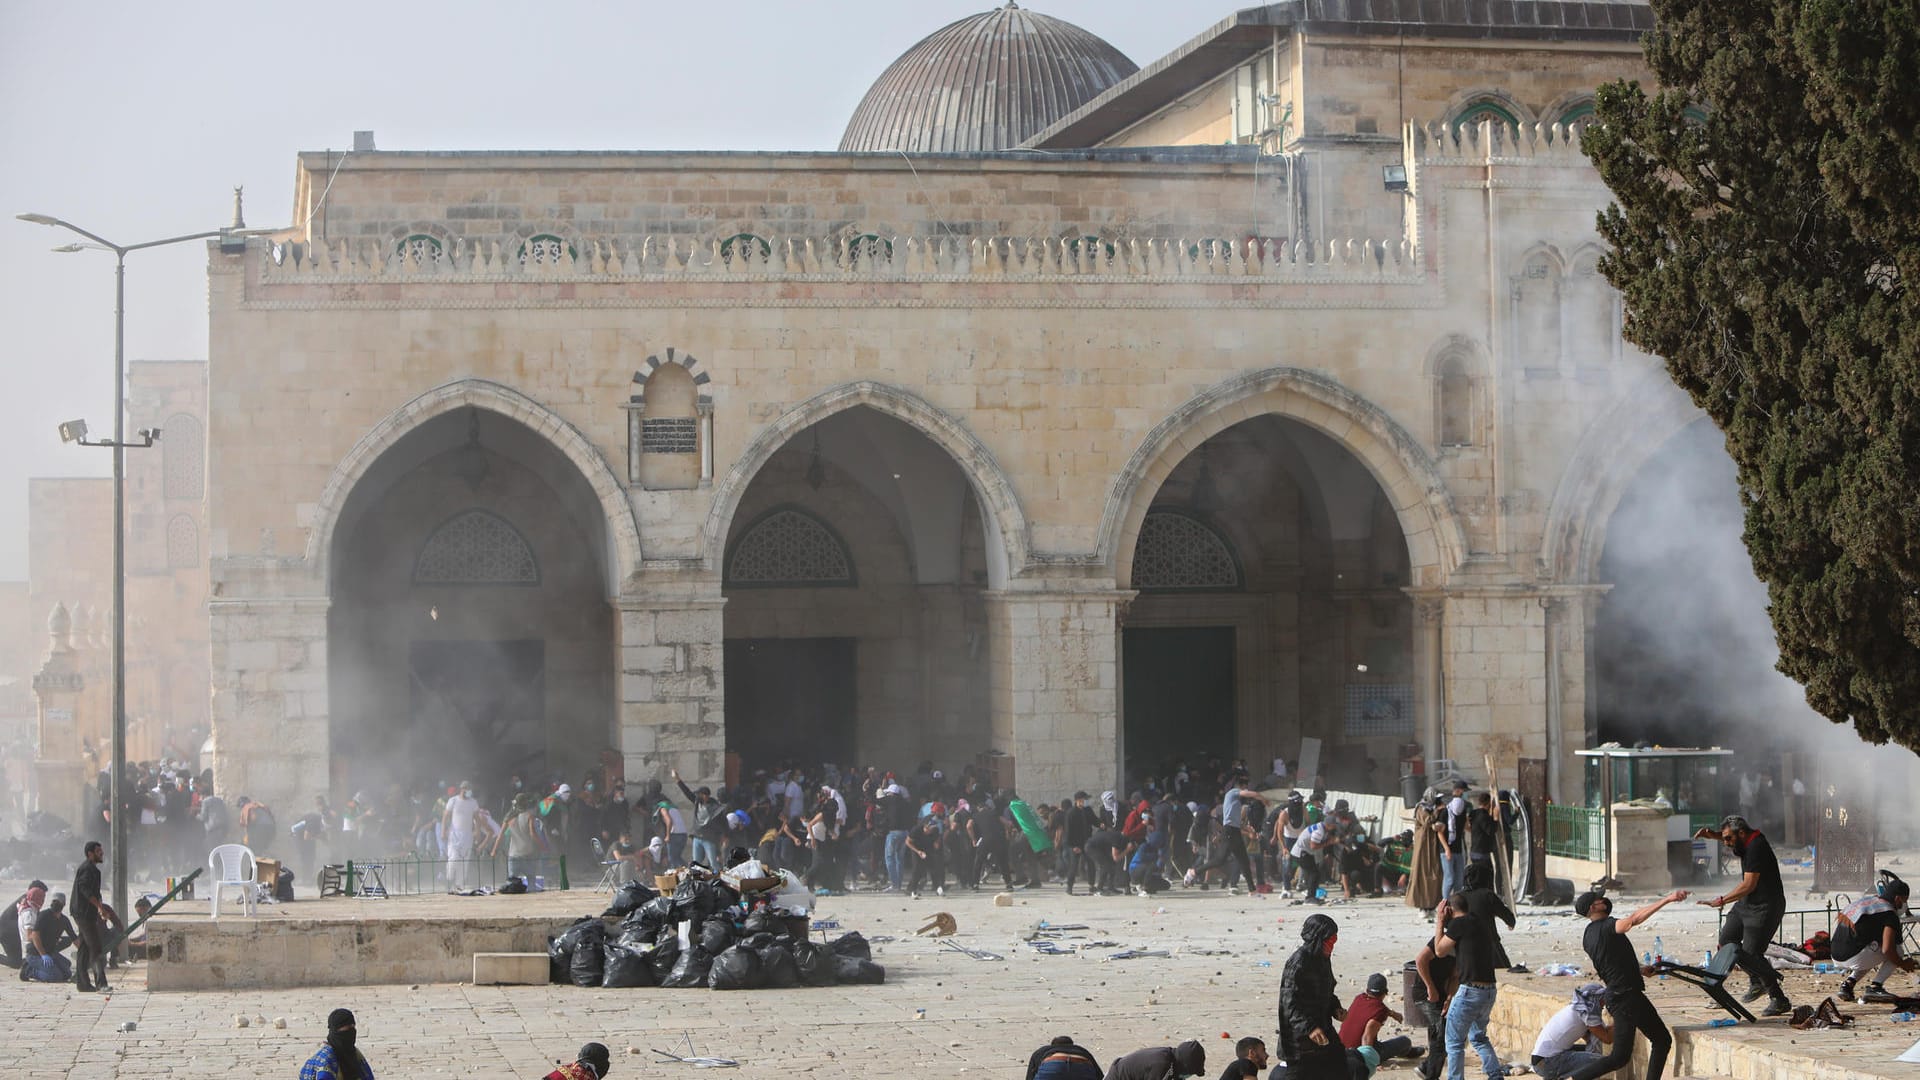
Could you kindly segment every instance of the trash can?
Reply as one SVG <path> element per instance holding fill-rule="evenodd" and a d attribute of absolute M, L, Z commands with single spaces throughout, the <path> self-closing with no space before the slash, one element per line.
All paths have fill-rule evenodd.
<path fill-rule="evenodd" d="M 1401 1011 L 1407 1025 L 1425 1025 L 1427 1018 L 1424 1010 L 1425 988 L 1415 961 L 1407 961 L 1403 968 L 1403 1007 Z"/>
<path fill-rule="evenodd" d="M 1422 773 L 1411 773 L 1402 776 L 1402 796 L 1404 808 L 1412 809 L 1419 803 L 1426 788 L 1426 775 Z"/>

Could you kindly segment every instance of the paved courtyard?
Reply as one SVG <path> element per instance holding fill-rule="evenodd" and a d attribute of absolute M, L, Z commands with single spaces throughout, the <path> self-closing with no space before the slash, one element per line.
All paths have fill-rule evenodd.
<path fill-rule="evenodd" d="M 1069 897 L 1052 888 L 1018 893 L 1015 907 L 995 907 L 990 892 L 914 900 L 863 894 L 825 898 L 820 915 L 884 941 L 874 949 L 889 976 L 885 986 L 741 993 L 440 985 L 231 992 L 147 993 L 139 967 L 120 975 L 110 998 L 76 994 L 66 987 L 0 982 L 1 1072 L 10 1077 L 140 1077 L 293 1074 L 320 1040 L 326 1011 L 344 1004 L 357 1012 L 362 1046 L 382 1076 L 540 1076 L 587 1039 L 604 1041 L 614 1050 L 617 1075 L 676 1075 L 692 1068 L 657 1060 L 651 1048 L 686 1050 L 740 1060 L 740 1076 L 873 1076 L 918 1072 L 1017 1076 L 1028 1052 L 1054 1034 L 1071 1033 L 1105 1060 L 1134 1048 L 1197 1038 L 1208 1048 L 1210 1076 L 1232 1055 L 1227 1035 L 1273 1037 L 1278 977 L 1309 908 L 1278 899 L 1181 890 L 1154 899 Z M 1370 971 L 1396 972 L 1430 933 L 1422 916 L 1391 899 L 1326 906 L 1342 927 L 1335 960 L 1343 997 L 1358 991 Z M 1775 1022 L 1736 1035 L 1786 1053 L 1839 1058 L 1857 1075 L 1914 1075 L 1915 1067 L 1890 1060 L 1920 1035 L 1919 1025 L 1895 1024 L 1878 1008 L 1853 1032 L 1796 1033 Z M 304 902 L 261 914 L 352 918 L 381 909 L 412 915 L 534 911 L 564 916 L 599 910 L 606 896 L 579 891 L 536 896 Z M 1558 961 L 1584 964 L 1572 915 L 1522 908 L 1518 928 L 1505 936 L 1513 958 L 1534 968 Z M 1714 912 L 1691 904 L 1669 910 L 1634 940 L 1650 949 L 1657 930 L 1671 956 L 1698 958 L 1713 944 Z M 1003 962 L 974 960 L 912 933 L 942 909 L 956 915 L 962 945 L 1005 955 Z M 1690 988 L 1668 984 L 1655 989 L 1670 1024 L 1700 1026 L 1714 1015 Z M 1041 955 L 1022 942 L 1025 930 L 1042 920 L 1089 925 L 1060 939 L 1074 955 Z M 1808 1004 L 1834 989 L 1837 976 L 1791 975 L 1790 992 Z M 1505 977 L 1506 983 L 1561 994 L 1578 980 L 1535 975 Z M 1169 950 L 1167 958 L 1109 959 L 1124 948 Z M 1500 1046 L 1521 1060 L 1530 1046 Z M 204 918 L 189 906 L 177 918 Z M 1386 1075 L 1413 1076 L 1402 1065 Z"/>

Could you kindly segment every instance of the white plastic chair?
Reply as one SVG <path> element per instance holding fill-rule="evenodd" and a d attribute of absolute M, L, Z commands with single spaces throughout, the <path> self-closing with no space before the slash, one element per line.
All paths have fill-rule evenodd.
<path fill-rule="evenodd" d="M 258 894 L 257 872 L 254 853 L 243 844 L 223 844 L 212 850 L 208 858 L 209 869 L 214 880 L 211 902 L 211 918 L 219 918 L 221 893 L 228 887 L 241 888 L 244 915 L 251 917 L 255 914 Z"/>

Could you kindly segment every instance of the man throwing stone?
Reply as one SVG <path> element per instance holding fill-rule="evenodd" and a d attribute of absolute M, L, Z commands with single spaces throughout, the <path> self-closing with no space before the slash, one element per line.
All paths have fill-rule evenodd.
<path fill-rule="evenodd" d="M 1792 1005 L 1782 990 L 1781 977 L 1764 953 L 1782 923 L 1785 908 L 1784 891 L 1778 861 L 1770 842 L 1740 815 L 1728 815 L 1721 823 L 1718 838 L 1741 860 L 1742 880 L 1734 889 L 1720 896 L 1699 903 L 1719 909 L 1731 904 L 1721 928 L 1719 944 L 1739 944 L 1737 963 L 1749 976 L 1751 984 L 1743 999 L 1749 1003 L 1766 994 L 1771 999 L 1761 1015 L 1770 1017 L 1791 1013 Z M 1704 827 L 1695 838 L 1714 835 Z"/>
<path fill-rule="evenodd" d="M 1632 1059 L 1636 1031 L 1646 1035 L 1651 1049 L 1643 1080 L 1660 1080 L 1674 1040 L 1645 993 L 1644 970 L 1626 933 L 1669 904 L 1687 899 L 1689 892 L 1680 889 L 1621 918 L 1614 918 L 1612 900 L 1592 890 L 1575 899 L 1575 913 L 1589 920 L 1582 944 L 1606 990 L 1606 1002 L 1613 1019 L 1613 1038 L 1608 1055 L 1572 1071 L 1570 1080 L 1589 1080 L 1625 1067 Z"/>

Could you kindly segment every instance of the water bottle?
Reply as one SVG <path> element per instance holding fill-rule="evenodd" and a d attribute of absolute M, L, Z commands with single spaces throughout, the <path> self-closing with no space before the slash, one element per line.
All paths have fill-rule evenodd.
<path fill-rule="evenodd" d="M 1909 1022 L 1915 1019 L 1916 1014 L 1909 1011 L 1903 1011 L 1893 1015 L 1892 1020 L 1895 1022 Z"/>
<path fill-rule="evenodd" d="M 1823 974 L 1831 973 L 1836 970 L 1834 965 L 1825 961 L 1814 964 L 1814 970 L 1816 973 Z"/>
<path fill-rule="evenodd" d="M 1654 955 L 1657 960 L 1664 960 L 1664 951 L 1662 939 L 1659 935 L 1656 935 L 1653 949 Z"/>
<path fill-rule="evenodd" d="M 1722 1028 L 1735 1026 L 1738 1021 L 1730 1017 L 1725 1017 L 1710 1021 L 1708 1026 L 1716 1028 Z"/>
<path fill-rule="evenodd" d="M 1325 887 L 1317 887 L 1315 891 L 1315 898 L 1321 900 L 1325 900 L 1327 896 L 1327 891 Z"/>

